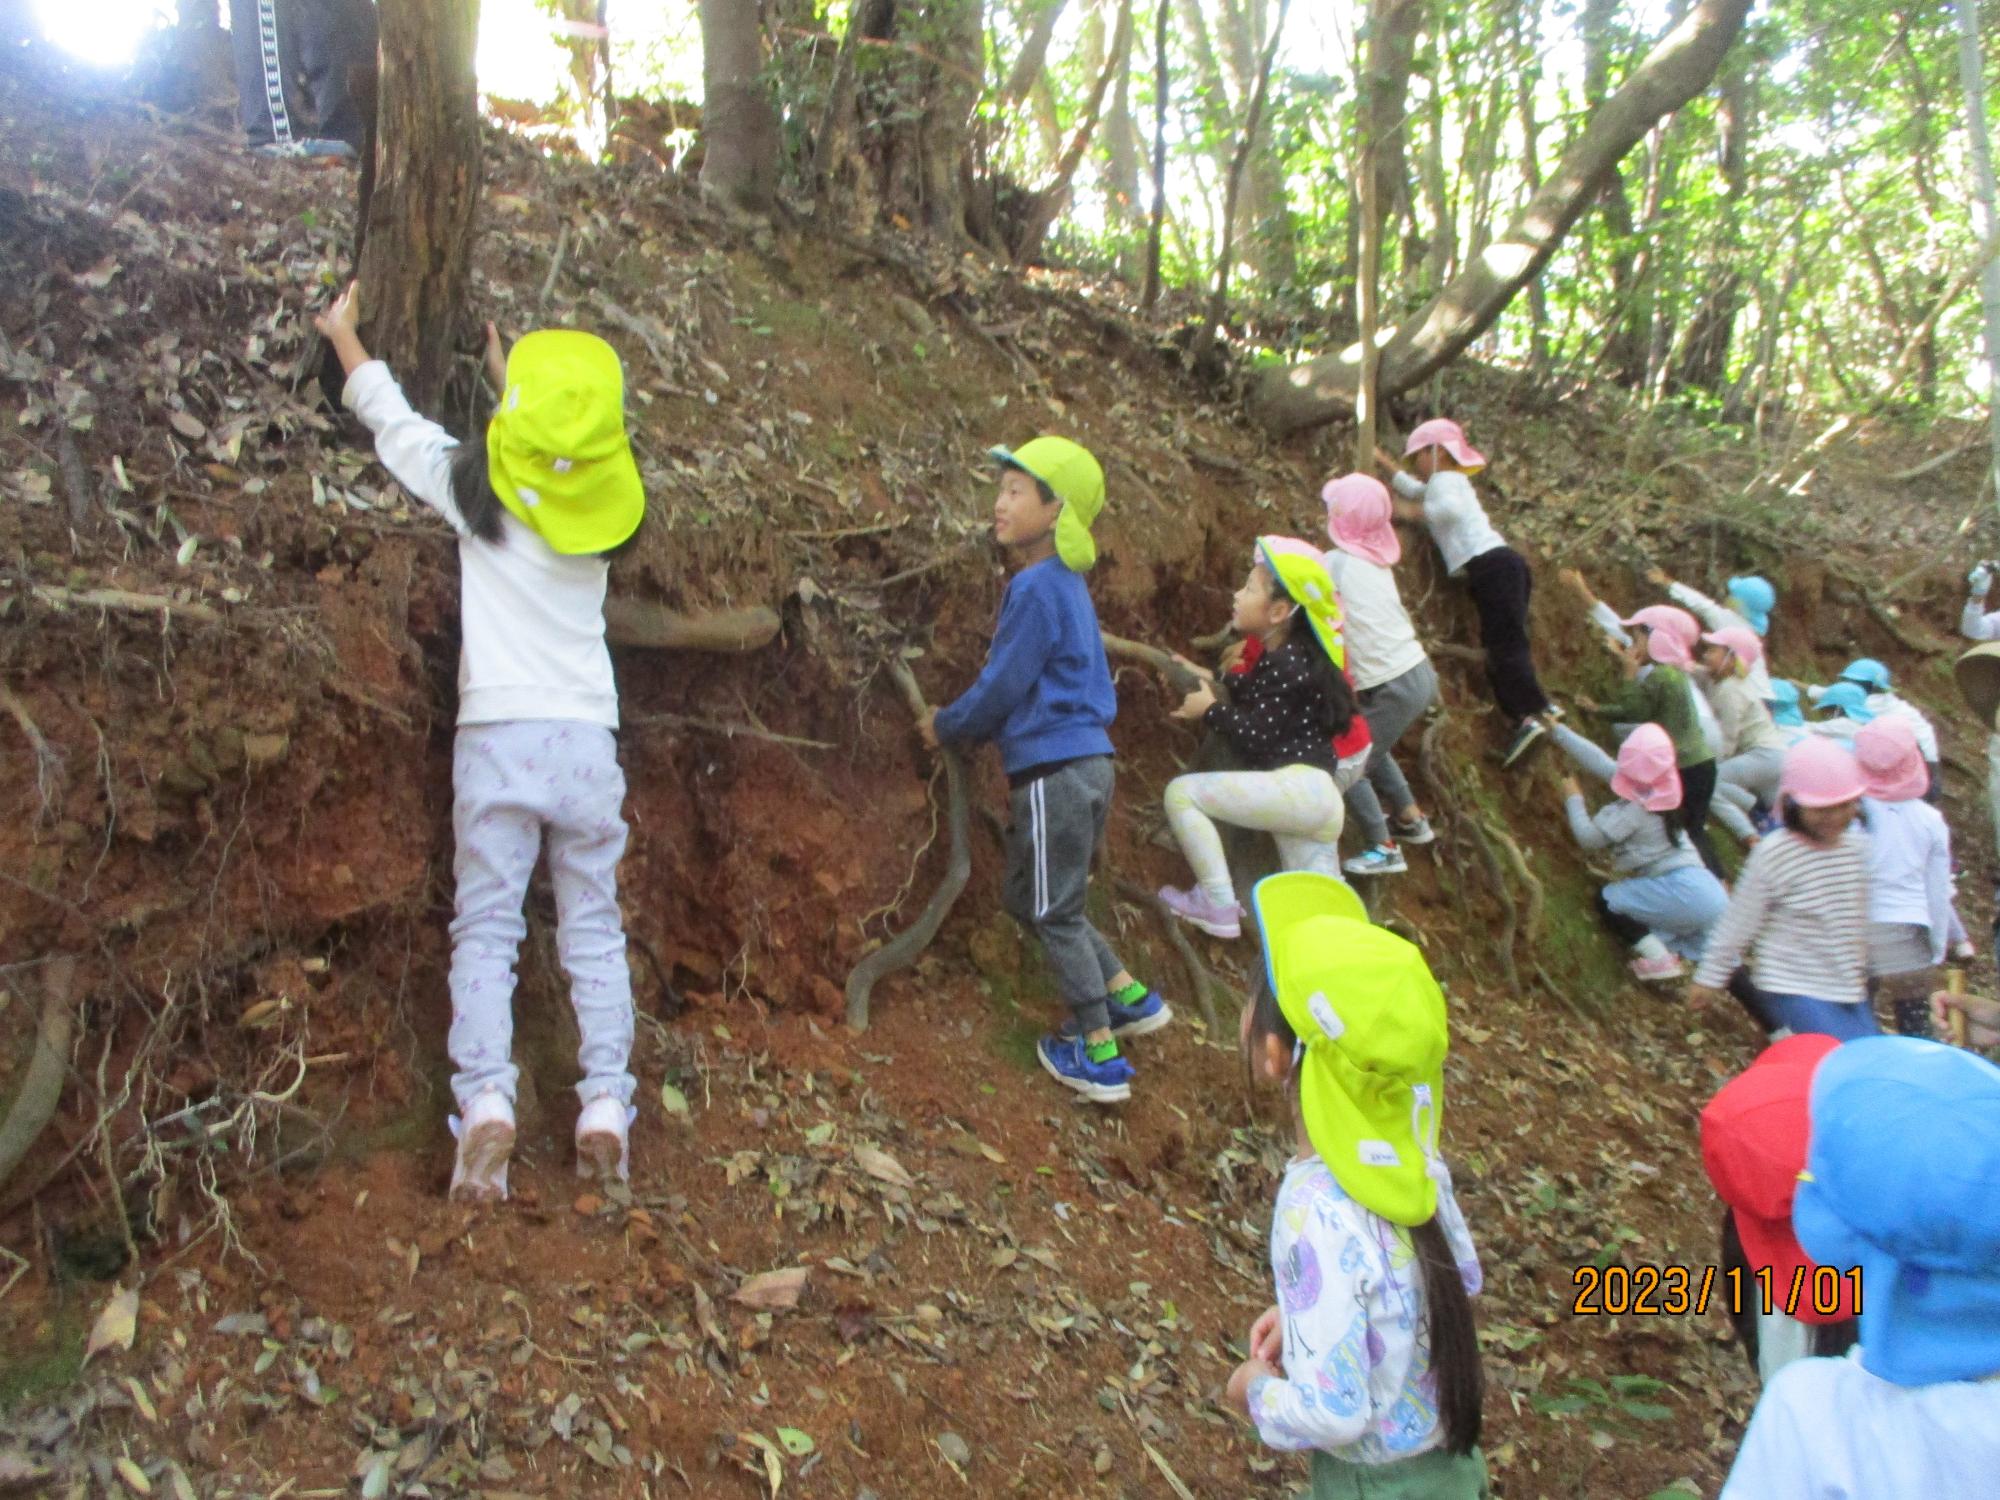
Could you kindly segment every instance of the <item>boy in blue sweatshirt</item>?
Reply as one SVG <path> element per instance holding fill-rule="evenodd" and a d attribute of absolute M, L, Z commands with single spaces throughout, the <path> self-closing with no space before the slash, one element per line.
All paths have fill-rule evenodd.
<path fill-rule="evenodd" d="M 1119 1052 L 1118 1039 L 1154 1032 L 1171 1022 L 1170 1008 L 1127 971 L 1085 914 L 1090 861 L 1106 824 L 1114 783 L 1110 727 L 1117 703 L 1094 608 L 1083 576 L 1097 555 L 1088 528 L 1104 505 L 1103 471 L 1089 451 L 1066 439 L 1042 435 L 1016 450 L 990 449 L 1002 472 L 994 513 L 994 536 L 1016 570 L 1006 589 L 987 663 L 974 684 L 954 702 L 929 714 L 918 726 L 927 746 L 996 740 L 1012 792 L 1003 898 L 1008 911 L 1039 937 L 1074 1023 L 1040 1040 L 1037 1055 L 1050 1076 L 1095 1103 L 1129 1099 L 1133 1067 Z"/>

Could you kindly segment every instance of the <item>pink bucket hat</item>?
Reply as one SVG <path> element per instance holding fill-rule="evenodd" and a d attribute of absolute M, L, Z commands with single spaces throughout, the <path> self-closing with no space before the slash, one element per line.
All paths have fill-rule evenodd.
<path fill-rule="evenodd" d="M 1728 650 L 1744 670 L 1753 669 L 1764 660 L 1763 644 L 1753 630 L 1736 625 L 1700 636 L 1702 642 L 1723 647 Z"/>
<path fill-rule="evenodd" d="M 1466 472 L 1475 472 L 1486 467 L 1486 458 L 1470 445 L 1458 423 L 1445 418 L 1434 418 L 1418 425 L 1409 435 L 1404 452 L 1406 457 L 1432 446 L 1442 446 Z"/>
<path fill-rule="evenodd" d="M 1780 780 L 1780 793 L 1806 809 L 1826 807 L 1858 799 L 1868 790 L 1856 755 L 1833 739 L 1811 734 L 1794 745 L 1785 755 Z"/>
<path fill-rule="evenodd" d="M 1693 646 L 1700 636 L 1699 624 L 1690 614 L 1673 606 L 1657 605 L 1644 608 L 1620 622 L 1627 627 L 1644 627 L 1648 632 L 1648 655 L 1657 663 L 1679 668 L 1691 666 Z"/>
<path fill-rule="evenodd" d="M 1657 724 L 1647 723 L 1636 727 L 1620 747 L 1610 786 L 1617 795 L 1652 812 L 1665 812 L 1679 807 L 1684 799 L 1673 743 L 1664 729 Z"/>
<path fill-rule="evenodd" d="M 1387 568 L 1395 565 L 1402 555 L 1401 541 L 1393 526 L 1391 500 L 1387 486 L 1371 475 L 1351 473 L 1327 483 L 1320 492 L 1328 510 L 1328 535 L 1338 548 L 1364 560 Z"/>
<path fill-rule="evenodd" d="M 1852 752 L 1866 784 L 1866 795 L 1881 801 L 1906 801 L 1923 795 L 1929 784 L 1929 774 L 1914 734 L 1907 722 L 1880 716 L 1855 733 Z"/>

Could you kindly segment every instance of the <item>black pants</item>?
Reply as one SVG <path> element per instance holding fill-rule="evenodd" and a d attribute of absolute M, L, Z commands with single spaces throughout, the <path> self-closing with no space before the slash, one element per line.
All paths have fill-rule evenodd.
<path fill-rule="evenodd" d="M 1513 549 L 1502 546 L 1481 554 L 1465 564 L 1464 575 L 1476 608 L 1490 689 L 1503 712 L 1516 721 L 1545 712 L 1551 706 L 1537 679 L 1530 648 L 1529 622 L 1532 576 L 1526 561 Z"/>
<path fill-rule="evenodd" d="M 1682 785 L 1681 823 L 1707 869 L 1719 879 L 1725 878 L 1718 855 L 1707 830 L 1710 808 L 1716 787 L 1718 770 L 1717 763 L 1713 758 L 1679 769 Z"/>
<path fill-rule="evenodd" d="M 350 69 L 372 70 L 376 66 L 377 22 L 374 0 L 230 0 L 231 30 L 242 125 L 252 144 L 289 143 L 314 136 L 342 140 L 360 150 L 367 124 L 350 92 Z"/>

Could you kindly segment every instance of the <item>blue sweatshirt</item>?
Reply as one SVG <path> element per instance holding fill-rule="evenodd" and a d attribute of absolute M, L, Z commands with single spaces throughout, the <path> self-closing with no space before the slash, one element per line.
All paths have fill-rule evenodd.
<path fill-rule="evenodd" d="M 997 741 L 1008 775 L 1039 765 L 1113 753 L 1107 729 L 1116 716 L 1116 698 L 1094 608 L 1085 579 L 1054 557 L 1022 569 L 1008 584 L 986 665 L 970 689 L 938 713 L 934 727 L 941 742 Z"/>

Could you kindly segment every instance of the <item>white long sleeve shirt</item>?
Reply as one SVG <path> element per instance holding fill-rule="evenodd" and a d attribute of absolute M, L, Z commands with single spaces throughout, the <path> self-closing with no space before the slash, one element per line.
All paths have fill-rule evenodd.
<path fill-rule="evenodd" d="M 1427 483 L 1399 470 L 1391 478 L 1397 494 L 1406 500 L 1422 502 L 1425 522 L 1444 559 L 1449 575 L 1459 575 L 1470 560 L 1508 544 L 1489 520 L 1467 476 L 1454 470 L 1439 470 Z"/>
<path fill-rule="evenodd" d="M 1288 1451 L 1324 1450 L 1352 1463 L 1384 1464 L 1430 1451 L 1444 1440 L 1437 1409 L 1437 1379 L 1430 1367 L 1429 1313 L 1423 1289 L 1422 1266 L 1413 1254 L 1408 1232 L 1364 1208 L 1347 1194 L 1320 1157 L 1291 1162 L 1280 1187 L 1270 1235 L 1281 1315 L 1284 1377 L 1261 1377 L 1250 1382 L 1247 1407 L 1265 1444 Z M 1467 1292 L 1477 1294 L 1483 1282 L 1478 1258 L 1447 1174 L 1439 1183 L 1437 1216 Z"/>
<path fill-rule="evenodd" d="M 1879 923 L 1911 924 L 1927 928 L 1932 964 L 1942 963 L 1954 927 L 1952 902 L 1950 836 L 1945 820 L 1935 807 L 1916 799 L 1893 802 L 1864 799 L 1863 816 L 1869 838 L 1869 921 Z"/>
<path fill-rule="evenodd" d="M 473 536 L 451 493 L 450 463 L 458 441 L 412 409 L 383 361 L 368 361 L 349 375 L 342 400 L 375 433 L 377 456 L 411 495 L 438 513 L 459 536 L 462 642 L 458 679 L 460 725 L 529 720 L 573 720 L 615 729 L 618 724 L 618 696 L 603 632 L 608 565 L 601 557 L 559 555 L 511 514 L 502 514 L 502 540 L 493 544 Z"/>
<path fill-rule="evenodd" d="M 1986 612 L 1986 595 L 1976 595 L 1968 598 L 1962 614 L 1960 627 L 1962 635 L 1973 641 L 1987 641 L 2000 640 L 2000 612 Z"/>
<path fill-rule="evenodd" d="M 1939 1500 L 1994 1496 L 2000 1477 L 2000 1378 L 1903 1388 L 1865 1370 L 1858 1349 L 1845 1358 L 1807 1358 L 1786 1365 L 1765 1388 L 1718 1500 Z"/>
<path fill-rule="evenodd" d="M 1336 548 L 1324 553 L 1324 562 L 1338 592 L 1343 620 L 1343 634 L 1348 650 L 1347 667 L 1356 691 L 1363 691 L 1385 684 L 1425 663 L 1427 656 L 1404 606 L 1392 570 Z"/>

